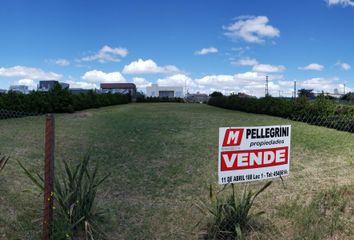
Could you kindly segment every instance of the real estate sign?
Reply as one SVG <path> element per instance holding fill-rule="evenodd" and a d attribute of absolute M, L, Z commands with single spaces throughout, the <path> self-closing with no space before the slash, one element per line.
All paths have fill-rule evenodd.
<path fill-rule="evenodd" d="M 218 168 L 219 184 L 234 183 L 270 179 L 281 176 L 285 176 L 289 174 L 291 131 L 291 125 L 280 125 L 275 126 L 239 127 L 227 127 L 219 128 L 219 155 Z"/>

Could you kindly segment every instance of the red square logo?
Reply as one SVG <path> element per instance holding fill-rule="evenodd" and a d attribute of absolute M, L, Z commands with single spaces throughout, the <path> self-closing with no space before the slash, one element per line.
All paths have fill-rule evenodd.
<path fill-rule="evenodd" d="M 234 146 L 239 146 L 241 143 L 241 141 L 244 129 L 243 128 L 239 128 L 233 129 L 229 128 L 231 129 L 227 129 L 224 138 L 222 147 Z"/>

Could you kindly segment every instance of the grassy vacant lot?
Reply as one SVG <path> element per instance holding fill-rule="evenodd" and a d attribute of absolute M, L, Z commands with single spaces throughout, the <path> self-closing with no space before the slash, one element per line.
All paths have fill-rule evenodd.
<path fill-rule="evenodd" d="M 347 133 L 274 117 L 243 113 L 197 104 L 155 103 L 157 104 L 131 104 L 84 111 L 73 114 L 61 114 L 56 116 L 56 161 L 66 159 L 72 162 L 79 162 L 88 152 L 94 161 L 100 162 L 101 172 L 111 172 L 111 177 L 104 183 L 98 198 L 99 205 L 108 210 L 102 227 L 111 239 L 196 239 L 199 229 L 193 226 L 203 217 L 194 204 L 200 199 L 207 199 L 209 183 L 217 186 L 217 148 L 218 128 L 222 126 L 239 126 L 281 124 L 292 124 L 292 145 L 291 176 L 284 179 L 284 184 L 278 179 L 256 202 L 256 207 L 267 212 L 263 219 L 265 229 L 258 229 L 249 238 L 256 239 L 353 239 L 354 198 L 354 135 Z M 40 228 L 40 218 L 42 203 L 42 197 L 36 190 L 19 168 L 15 160 L 19 160 L 32 171 L 40 171 L 43 167 L 44 115 L 19 119 L 0 120 L 0 152 L 11 155 L 7 168 L 0 175 L 0 239 L 37 239 Z M 263 183 L 251 183 L 250 188 L 258 188 Z"/>

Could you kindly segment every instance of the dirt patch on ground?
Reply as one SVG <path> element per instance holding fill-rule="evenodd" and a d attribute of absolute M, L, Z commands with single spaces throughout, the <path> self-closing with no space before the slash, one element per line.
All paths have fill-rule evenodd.
<path fill-rule="evenodd" d="M 78 118 L 89 118 L 93 116 L 94 115 L 90 112 L 77 112 L 79 113 L 75 113 L 74 112 L 73 117 Z"/>

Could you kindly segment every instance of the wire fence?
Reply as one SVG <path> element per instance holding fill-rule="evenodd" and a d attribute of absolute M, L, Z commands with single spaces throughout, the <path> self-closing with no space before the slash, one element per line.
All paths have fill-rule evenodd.
<path fill-rule="evenodd" d="M 18 118 L 29 116 L 35 116 L 39 114 L 37 113 L 33 113 L 21 111 L 17 111 L 5 109 L 0 109 L 0 119 Z"/>
<path fill-rule="evenodd" d="M 1 156 L 8 158 L 7 162 L 0 171 L 0 240 L 15 239 L 35 239 L 36 233 L 40 231 L 41 227 L 41 222 L 35 219 L 41 219 L 43 198 L 39 196 L 39 192 L 31 183 L 20 169 L 17 161 L 21 162 L 31 171 L 35 171 L 41 174 L 43 173 L 44 133 L 44 116 L 35 116 L 35 114 L 24 111 L 17 111 L 0 109 L 0 150 Z"/>
<path fill-rule="evenodd" d="M 354 164 L 354 122 L 351 116 L 332 116 L 320 117 L 307 114 L 289 119 L 222 110 L 213 112 L 203 112 L 205 106 L 181 104 L 182 112 L 165 114 L 170 107 L 157 107 L 139 114 L 146 105 L 133 105 L 56 115 L 56 173 L 62 170 L 57 163 L 64 160 L 74 164 L 80 162 L 87 154 L 100 165 L 99 176 L 109 171 L 112 175 L 104 182 L 97 195 L 98 210 L 104 210 L 101 227 L 109 239 L 231 239 L 228 229 L 235 229 L 234 222 L 222 222 L 215 228 L 214 202 L 216 195 L 221 201 L 229 196 L 232 191 L 230 185 L 224 190 L 216 184 L 217 174 L 217 127 L 239 126 L 292 125 L 292 152 L 290 164 L 290 176 L 283 179 L 275 179 L 273 184 L 256 199 L 250 212 L 267 211 L 262 217 L 255 219 L 261 222 L 251 226 L 245 233 L 251 239 L 288 239 L 293 237 L 288 229 L 290 220 L 276 214 L 285 203 L 296 201 L 305 205 L 314 194 L 330 188 L 335 185 L 342 186 L 354 182 L 353 168 Z M 0 239 L 41 239 L 42 225 L 43 196 L 18 166 L 17 160 L 22 163 L 31 171 L 44 175 L 44 162 L 45 116 L 13 111 L 0 110 L 0 154 L 10 157 L 6 165 L 0 172 Z M 235 184 L 236 195 L 241 197 L 245 187 L 256 192 L 265 183 L 255 182 L 248 184 Z M 342 228 L 351 228 L 351 224 Z M 348 239 L 353 236 L 349 232 Z"/>
<path fill-rule="evenodd" d="M 353 116 L 349 115 L 335 115 L 323 116 L 319 116 L 308 114 L 301 116 L 294 116 L 289 119 L 292 120 L 302 122 L 313 125 L 321 126 L 329 128 L 332 128 L 340 131 L 344 131 L 348 132 L 353 133 L 354 129 L 354 120 Z"/>

